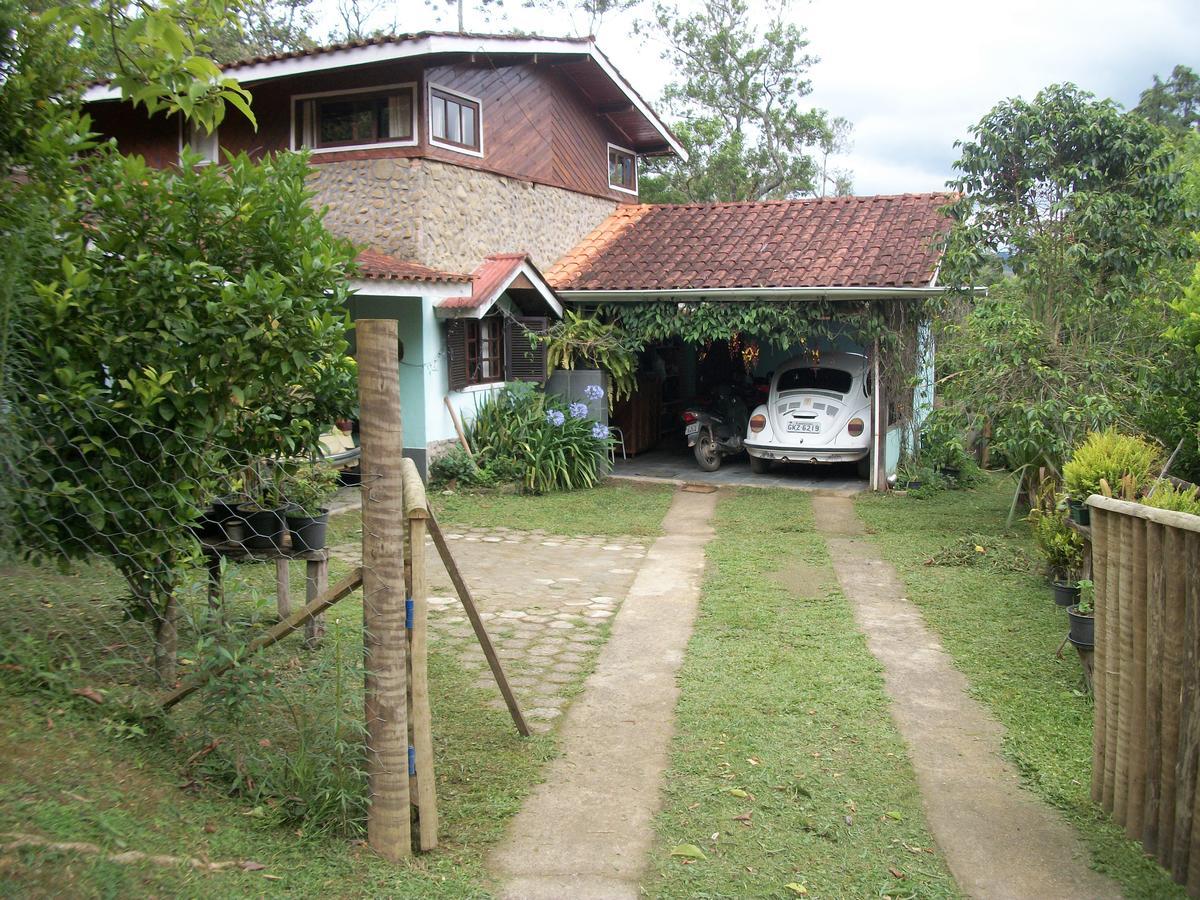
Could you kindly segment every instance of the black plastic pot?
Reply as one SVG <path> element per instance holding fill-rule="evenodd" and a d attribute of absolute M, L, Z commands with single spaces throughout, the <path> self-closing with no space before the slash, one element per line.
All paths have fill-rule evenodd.
<path fill-rule="evenodd" d="M 318 516 L 312 517 L 289 512 L 286 518 L 288 530 L 291 536 L 292 548 L 293 552 L 305 552 L 321 550 L 325 547 L 329 513 L 328 509 L 323 509 Z"/>
<path fill-rule="evenodd" d="M 1069 637 L 1072 644 L 1079 647 L 1090 648 L 1094 647 L 1094 617 L 1090 615 L 1081 615 L 1078 611 L 1078 605 L 1071 605 L 1067 610 L 1070 624 Z"/>
<path fill-rule="evenodd" d="M 1077 583 L 1071 582 L 1054 581 L 1053 585 L 1055 605 L 1062 607 L 1069 607 L 1078 603 L 1080 594 L 1080 589 Z"/>
<path fill-rule="evenodd" d="M 258 550 L 283 549 L 285 533 L 284 513 L 279 509 L 264 510 L 254 505 L 239 506 L 237 516 L 245 521 L 245 538 L 243 542 L 245 547 Z"/>
<path fill-rule="evenodd" d="M 961 474 L 961 469 L 957 467 L 944 467 L 939 471 L 945 476 L 950 479 L 957 481 Z"/>
<path fill-rule="evenodd" d="M 1072 520 L 1083 526 L 1090 526 L 1090 507 L 1081 501 L 1073 499 L 1068 499 L 1068 505 L 1069 515 Z"/>

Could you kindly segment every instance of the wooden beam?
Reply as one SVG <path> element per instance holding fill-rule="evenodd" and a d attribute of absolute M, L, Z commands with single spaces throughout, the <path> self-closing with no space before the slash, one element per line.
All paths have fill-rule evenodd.
<path fill-rule="evenodd" d="M 444 565 L 454 585 L 514 722 L 521 736 L 528 736 L 530 731 L 504 672 L 498 656 L 480 617 L 472 596 L 452 555 L 435 517 L 431 514 L 428 523 L 429 530 Z"/>
<path fill-rule="evenodd" d="M 629 112 L 634 109 L 634 105 L 627 99 L 622 101 L 597 105 L 596 110 L 598 115 L 608 115 Z"/>
<path fill-rule="evenodd" d="M 362 569 L 355 569 L 352 573 L 303 608 L 269 629 L 247 646 L 245 655 L 251 655 L 274 644 L 305 625 L 310 619 L 323 613 L 362 584 Z M 235 663 L 230 661 L 185 680 L 181 685 L 160 699 L 160 706 L 166 711 L 195 691 L 232 667 Z"/>

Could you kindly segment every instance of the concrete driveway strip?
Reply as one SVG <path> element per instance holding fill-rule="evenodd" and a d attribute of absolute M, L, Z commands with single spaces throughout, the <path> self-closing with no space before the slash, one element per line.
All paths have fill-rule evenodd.
<path fill-rule="evenodd" d="M 865 537 L 850 500 L 831 497 L 813 497 L 816 527 L 825 534 L 835 572 L 873 655 L 882 663 L 893 717 L 911 753 L 930 828 L 962 890 L 970 897 L 1052 900 L 1116 898 L 1122 896 L 1114 882 L 1089 868 L 1087 851 L 1072 828 L 1054 810 L 1021 787 L 1018 772 L 1001 756 L 1003 728 L 983 705 L 969 695 L 967 679 L 956 668 L 916 606 L 905 598 L 903 585 L 893 567 L 881 559 L 875 546 Z"/>
<path fill-rule="evenodd" d="M 539 899 L 636 898 L 654 839 L 652 820 L 660 805 L 661 776 L 667 765 L 678 692 L 676 678 L 696 616 L 707 542 L 714 536 L 711 520 L 719 494 L 678 491 L 663 522 L 664 534 L 651 546 L 613 623 L 612 632 L 582 693 L 567 710 L 560 732 L 562 755 L 549 765 L 546 781 L 535 789 L 511 824 L 505 840 L 488 858 L 489 869 L 499 882 L 502 898 Z"/>

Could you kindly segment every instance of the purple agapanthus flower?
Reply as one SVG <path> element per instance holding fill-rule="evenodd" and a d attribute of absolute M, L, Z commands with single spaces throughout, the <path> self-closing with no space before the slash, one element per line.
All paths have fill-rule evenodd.
<path fill-rule="evenodd" d="M 609 428 L 607 425 L 600 423 L 594 423 L 592 430 L 592 436 L 598 440 L 604 440 L 608 439 L 610 435 Z"/>
<path fill-rule="evenodd" d="M 584 394 L 588 401 L 597 401 L 604 397 L 604 390 L 599 384 L 589 384 L 584 389 Z"/>
<path fill-rule="evenodd" d="M 568 410 L 572 419 L 580 419 L 585 418 L 588 414 L 588 408 L 586 403 L 580 402 L 574 402 L 569 405 Z"/>
<path fill-rule="evenodd" d="M 565 417 L 562 411 L 554 409 L 546 411 L 546 419 L 547 423 L 556 426 L 563 426 L 565 419 Z"/>

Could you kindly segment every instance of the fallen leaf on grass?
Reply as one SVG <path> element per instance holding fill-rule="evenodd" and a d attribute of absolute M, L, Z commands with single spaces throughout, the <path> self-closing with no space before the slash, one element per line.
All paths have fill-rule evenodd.
<path fill-rule="evenodd" d="M 902 814 L 896 811 L 889 811 L 885 813 L 886 818 L 891 819 L 895 821 L 902 821 L 903 819 Z"/>
<path fill-rule="evenodd" d="M 674 847 L 670 852 L 670 856 L 682 858 L 686 860 L 705 860 L 708 858 L 699 847 L 693 844 L 684 844 Z"/>
<path fill-rule="evenodd" d="M 757 758 L 753 757 L 749 757 L 746 761 L 751 765 L 756 766 L 760 764 L 760 762 Z"/>
<path fill-rule="evenodd" d="M 246 860 L 241 864 L 241 868 L 245 871 L 261 871 L 266 869 L 266 866 L 253 860 Z"/>
<path fill-rule="evenodd" d="M 95 704 L 100 705 L 104 704 L 104 696 L 97 689 L 90 687 L 76 688 L 72 692 L 73 694 L 84 698 Z"/>
<path fill-rule="evenodd" d="M 805 884 L 793 882 L 786 885 L 784 887 L 795 895 L 800 896 L 808 894 L 808 890 Z"/>
<path fill-rule="evenodd" d="M 733 817 L 733 821 L 741 822 L 745 827 L 751 827 L 752 811 L 747 812 Z"/>
<path fill-rule="evenodd" d="M 744 799 L 751 798 L 751 796 L 747 791 L 737 788 L 733 788 L 728 791 L 730 795 L 736 798 Z"/>
<path fill-rule="evenodd" d="M 892 876 L 898 879 L 903 879 L 906 877 L 904 872 L 894 867 L 889 867 L 889 871 Z"/>

